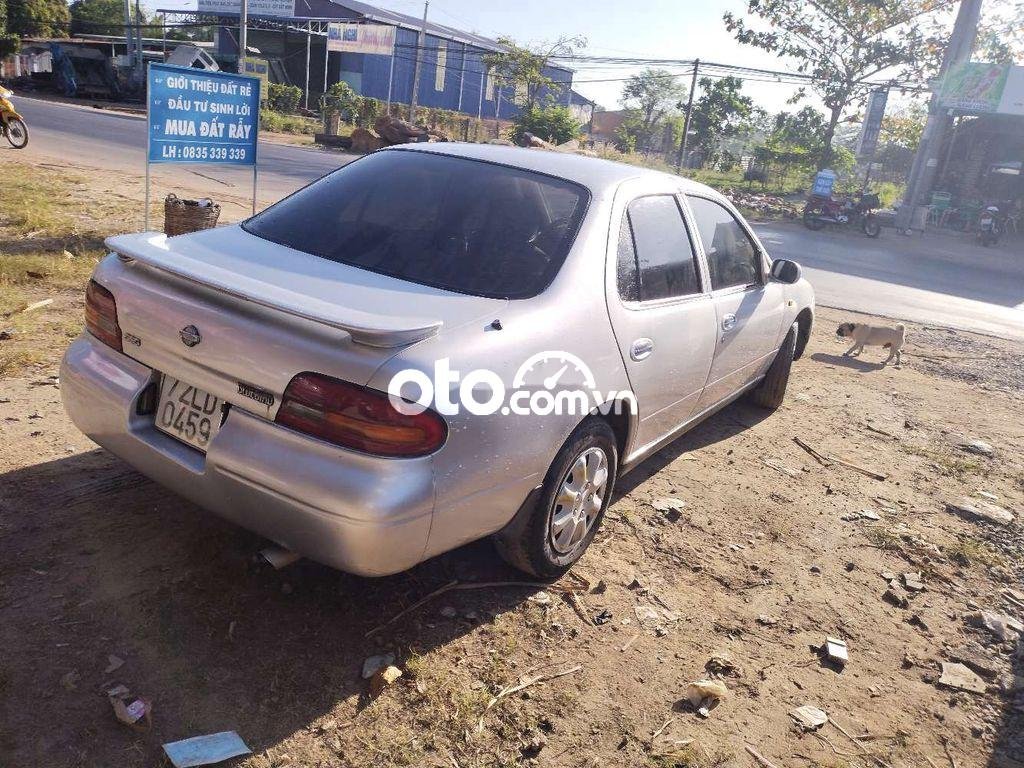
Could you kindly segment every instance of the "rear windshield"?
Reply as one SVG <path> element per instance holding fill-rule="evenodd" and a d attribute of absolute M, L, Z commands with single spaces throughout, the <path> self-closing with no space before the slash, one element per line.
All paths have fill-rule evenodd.
<path fill-rule="evenodd" d="M 486 297 L 527 298 L 542 292 L 553 279 L 570 248 L 589 199 L 587 191 L 575 184 L 536 173 L 490 163 L 416 151 L 389 151 L 371 154 L 321 179 L 246 221 L 243 228 L 256 236 L 330 260 L 425 285 Z"/>

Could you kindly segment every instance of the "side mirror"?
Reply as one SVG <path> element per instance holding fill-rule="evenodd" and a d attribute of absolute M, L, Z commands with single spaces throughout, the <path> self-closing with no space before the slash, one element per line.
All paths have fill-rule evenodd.
<path fill-rule="evenodd" d="M 770 273 L 773 279 L 786 284 L 793 284 L 799 281 L 802 276 L 802 270 L 799 264 L 793 261 L 782 259 L 777 259 L 772 262 Z"/>

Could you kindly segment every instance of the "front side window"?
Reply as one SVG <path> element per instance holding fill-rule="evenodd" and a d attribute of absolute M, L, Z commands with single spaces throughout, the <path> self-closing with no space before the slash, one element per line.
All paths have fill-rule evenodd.
<path fill-rule="evenodd" d="M 753 241 L 730 211 L 718 203 L 704 198 L 687 196 L 707 259 L 712 290 L 756 284 L 760 281 L 759 255 Z"/>
<path fill-rule="evenodd" d="M 419 284 L 468 294 L 499 298 L 528 298 L 544 291 L 559 270 L 573 242 L 589 201 L 588 191 L 573 183 L 533 172 L 494 164 L 420 151 L 392 150 L 369 155 L 319 180 L 243 223 L 244 229 L 254 235 L 312 255 Z"/>
<path fill-rule="evenodd" d="M 626 217 L 636 259 L 640 301 L 646 301 L 691 295 L 701 292 L 694 251 L 676 198 L 671 195 L 656 195 L 636 199 L 629 204 Z M 623 249 L 620 241 L 620 255 Z"/>

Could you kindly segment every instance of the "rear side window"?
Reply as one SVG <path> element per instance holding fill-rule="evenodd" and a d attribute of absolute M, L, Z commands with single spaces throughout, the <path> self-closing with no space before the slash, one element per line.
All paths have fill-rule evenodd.
<path fill-rule="evenodd" d="M 759 255 L 752 240 L 729 210 L 714 201 L 698 197 L 688 197 L 707 259 L 712 289 L 751 285 L 760 282 L 760 271 L 758 265 Z"/>
<path fill-rule="evenodd" d="M 625 301 L 640 301 L 639 277 L 636 254 L 629 221 L 628 214 L 624 213 L 620 228 L 617 257 L 617 283 L 620 297 Z"/>
<path fill-rule="evenodd" d="M 574 183 L 519 169 L 443 155 L 400 150 L 372 154 L 330 174 L 247 221 L 242 227 L 256 236 L 330 260 L 420 284 L 475 295 L 502 298 L 529 298 L 546 289 L 560 268 L 572 244 L 589 201 L 589 192 Z"/>
<path fill-rule="evenodd" d="M 641 301 L 646 301 L 697 294 L 701 291 L 695 256 L 678 203 L 673 195 L 658 195 L 636 199 L 629 204 L 620 234 L 619 255 L 619 276 L 620 294 L 625 301 L 630 299 L 623 290 L 632 290 L 632 282 L 623 276 L 629 274 L 625 264 L 631 252 L 635 260 L 636 290 Z"/>

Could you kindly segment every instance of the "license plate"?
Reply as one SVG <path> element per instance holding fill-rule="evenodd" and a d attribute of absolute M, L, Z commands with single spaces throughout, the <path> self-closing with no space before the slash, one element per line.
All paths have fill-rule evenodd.
<path fill-rule="evenodd" d="M 161 384 L 160 396 L 154 425 L 162 431 L 205 453 L 210 442 L 219 429 L 222 418 L 221 401 L 209 393 L 164 374 Z"/>

